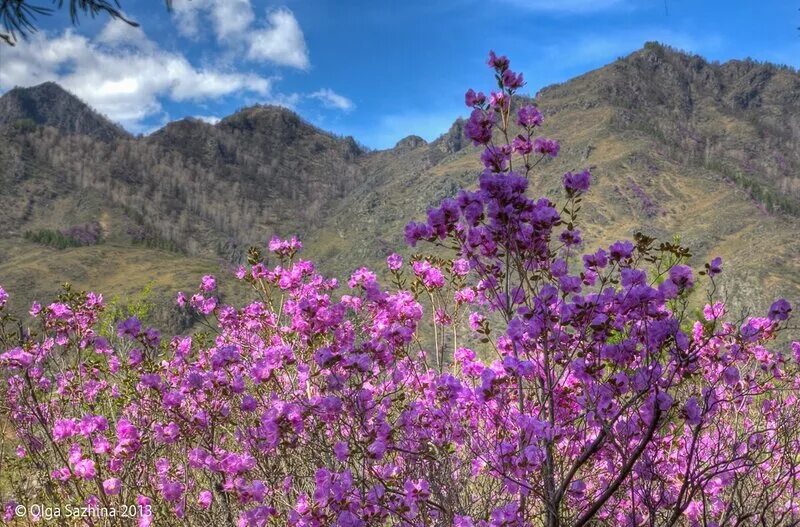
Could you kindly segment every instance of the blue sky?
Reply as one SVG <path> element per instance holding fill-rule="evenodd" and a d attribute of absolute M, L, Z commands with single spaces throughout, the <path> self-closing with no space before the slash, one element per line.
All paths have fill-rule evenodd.
<path fill-rule="evenodd" d="M 40 19 L 42 31 L 13 48 L 0 47 L 0 91 L 55 80 L 134 133 L 150 133 L 168 121 L 193 116 L 213 121 L 254 103 L 280 104 L 291 108 L 316 125 L 342 135 L 350 135 L 371 148 L 386 148 L 410 133 L 432 140 L 445 131 L 456 117 L 464 114 L 463 94 L 468 87 L 487 89 L 490 78 L 484 64 L 489 48 L 510 56 L 513 68 L 524 72 L 529 93 L 604 65 L 641 47 L 645 41 L 656 40 L 718 61 L 748 57 L 800 67 L 800 3 L 783 0 L 744 1 L 665 0 L 556 0 L 348 1 L 174 0 L 175 10 L 169 15 L 158 0 L 122 0 L 123 9 L 142 26 L 136 30 L 103 17 L 83 20 L 77 28 L 69 27 L 66 15 Z"/>

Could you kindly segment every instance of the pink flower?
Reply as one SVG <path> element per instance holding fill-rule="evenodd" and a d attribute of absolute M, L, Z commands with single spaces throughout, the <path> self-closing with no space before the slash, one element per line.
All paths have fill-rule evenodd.
<path fill-rule="evenodd" d="M 387 257 L 386 262 L 388 268 L 393 271 L 397 271 L 401 268 L 403 264 L 403 260 L 401 256 L 397 253 L 393 253 Z"/>
<path fill-rule="evenodd" d="M 433 266 L 427 260 L 421 260 L 413 263 L 412 267 L 415 274 L 419 277 L 426 288 L 431 289 L 436 289 L 444 286 L 444 276 L 438 268 Z"/>
<path fill-rule="evenodd" d="M 211 275 L 206 275 L 201 278 L 200 290 L 206 293 L 216 290 L 216 282 L 215 278 Z"/>
<path fill-rule="evenodd" d="M 28 368 L 33 364 L 34 356 L 30 353 L 25 351 L 21 348 L 14 348 L 0 355 L 0 365 L 2 365 L 14 368 Z"/>
<path fill-rule="evenodd" d="M 78 428 L 75 419 L 66 418 L 68 419 L 57 419 L 54 425 L 52 434 L 55 441 L 62 441 L 78 434 Z"/>
<path fill-rule="evenodd" d="M 183 494 L 184 490 L 184 485 L 180 482 L 167 480 L 162 482 L 161 487 L 161 491 L 163 496 L 166 501 L 171 502 L 175 502 L 180 499 Z"/>
<path fill-rule="evenodd" d="M 211 491 L 207 490 L 204 490 L 199 493 L 198 500 L 198 506 L 202 509 L 206 509 L 210 508 L 213 501 L 213 495 Z"/>
<path fill-rule="evenodd" d="M 121 480 L 118 478 L 110 478 L 103 481 L 103 488 L 106 494 L 111 495 L 116 495 L 120 493 L 121 489 Z"/>
<path fill-rule="evenodd" d="M 96 476 L 95 463 L 92 459 L 83 459 L 78 461 L 73 468 L 75 475 L 79 478 L 88 480 L 92 479 Z"/>

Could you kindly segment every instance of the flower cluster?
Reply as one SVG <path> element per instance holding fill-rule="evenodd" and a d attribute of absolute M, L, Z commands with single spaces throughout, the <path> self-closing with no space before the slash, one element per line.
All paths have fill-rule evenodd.
<path fill-rule="evenodd" d="M 585 169 L 562 175 L 566 198 L 561 205 L 528 194 L 534 167 L 559 153 L 558 142 L 535 135 L 545 120 L 535 105 L 516 106 L 513 95 L 525 84 L 506 57 L 489 54 L 499 91 L 465 94 L 472 114 L 464 132 L 484 149 L 477 187 L 446 200 L 405 229 L 408 244 L 431 243 L 432 254 L 415 254 L 407 263 L 396 253 L 385 261 L 396 285 L 387 289 L 367 267 L 354 271 L 345 286 L 320 274 L 312 262 L 299 258 L 300 241 L 273 239 L 267 244 L 278 264 L 269 267 L 256 250 L 235 275 L 253 289 L 255 300 L 239 307 L 222 302 L 214 276 L 204 276 L 195 294 L 179 294 L 176 302 L 199 318 L 197 332 L 167 339 L 135 318 L 118 321 L 115 331 L 103 332 L 99 323 L 104 304 L 101 295 L 72 293 L 47 306 L 32 307 L 35 329 L 14 341 L 2 331 L 3 404 L 19 445 L 12 469 L 37 485 L 16 480 L 3 519 L 12 521 L 15 502 L 83 503 L 89 506 L 141 505 L 138 525 L 341 526 L 405 525 L 471 527 L 697 525 L 790 525 L 800 521 L 800 343 L 793 343 L 791 357 L 766 348 L 792 321 L 792 306 L 785 299 L 775 302 L 764 317 L 728 321 L 723 303 L 710 301 L 697 319 L 690 318 L 692 293 L 723 270 L 718 258 L 696 274 L 680 248 L 641 236 L 580 254 L 579 205 L 593 178 Z M 9 298 L 0 287 L 0 310 Z"/>

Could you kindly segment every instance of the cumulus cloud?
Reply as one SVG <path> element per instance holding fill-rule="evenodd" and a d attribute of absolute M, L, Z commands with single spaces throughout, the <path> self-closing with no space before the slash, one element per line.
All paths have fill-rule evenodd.
<path fill-rule="evenodd" d="M 111 45 L 127 45 L 143 49 L 153 49 L 153 42 L 148 39 L 141 27 L 132 26 L 121 21 L 113 19 L 112 18 L 103 28 L 95 39 L 96 42 Z"/>
<path fill-rule="evenodd" d="M 231 37 L 238 36 L 244 31 L 248 29 L 256 18 L 249 0 L 176 0 L 173 6 L 179 32 L 185 36 L 196 37 L 201 33 L 201 26 L 206 18 L 210 22 L 215 34 L 218 39 L 227 39 Z"/>
<path fill-rule="evenodd" d="M 280 9 L 269 13 L 268 18 L 268 26 L 262 29 L 250 32 L 248 36 L 248 57 L 252 59 L 268 60 L 280 64 L 307 70 L 309 63 L 308 52 L 303 33 L 293 13 L 287 9 Z"/>
<path fill-rule="evenodd" d="M 218 41 L 229 47 L 243 50 L 246 58 L 255 61 L 264 61 L 305 70 L 309 67 L 308 51 L 303 32 L 293 13 L 288 8 L 280 8 L 267 13 L 266 20 L 262 23 L 256 20 L 250 0 L 176 0 L 174 7 L 174 14 L 179 32 L 185 36 L 198 38 L 202 35 L 201 26 L 207 22 Z"/>
<path fill-rule="evenodd" d="M 320 101 L 324 107 L 346 111 L 352 110 L 355 106 L 353 102 L 346 97 L 336 93 L 332 89 L 324 88 L 308 95 L 308 97 Z"/>
<path fill-rule="evenodd" d="M 166 97 L 175 101 L 203 101 L 234 93 L 256 95 L 263 99 L 271 97 L 272 79 L 253 74 L 193 66 L 182 54 L 163 50 L 140 30 L 121 28 L 118 21 L 112 21 L 92 40 L 69 30 L 52 38 L 41 32 L 11 48 L 6 46 L 2 51 L 2 67 L 0 71 L 0 89 L 6 90 L 16 86 L 29 86 L 48 81 L 55 81 L 74 93 L 96 109 L 134 131 L 144 130 L 143 119 L 163 113 L 159 97 Z"/>

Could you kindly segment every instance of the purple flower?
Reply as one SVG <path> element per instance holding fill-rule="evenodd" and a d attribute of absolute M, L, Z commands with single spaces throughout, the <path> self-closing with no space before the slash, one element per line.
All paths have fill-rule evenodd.
<path fill-rule="evenodd" d="M 530 140 L 527 139 L 520 135 L 515 138 L 512 142 L 513 151 L 520 155 L 526 155 L 530 154 L 533 150 L 533 145 Z"/>
<path fill-rule="evenodd" d="M 430 289 L 441 288 L 444 284 L 444 277 L 441 271 L 437 267 L 433 266 L 426 260 L 422 260 L 413 263 L 413 269 L 415 274 L 419 277 L 426 288 Z"/>
<path fill-rule="evenodd" d="M 71 308 L 67 305 L 63 303 L 52 303 L 47 307 L 51 315 L 55 318 L 65 320 L 71 316 L 72 312 Z"/>
<path fill-rule="evenodd" d="M 540 154 L 544 155 L 548 155 L 551 157 L 555 157 L 559 154 L 560 146 L 556 140 L 540 137 L 534 140 L 534 151 Z"/>
<path fill-rule="evenodd" d="M 385 441 L 381 439 L 378 439 L 372 443 L 368 446 L 367 450 L 371 457 L 378 460 L 382 459 L 386 451 L 387 447 Z"/>
<path fill-rule="evenodd" d="M 632 242 L 627 240 L 623 241 L 618 241 L 612 244 L 609 248 L 609 254 L 612 261 L 620 262 L 621 261 L 630 258 L 634 250 L 634 246 Z"/>
<path fill-rule="evenodd" d="M 269 242 L 268 249 L 279 256 L 292 256 L 303 247 L 302 243 L 294 236 L 287 240 L 282 239 L 274 235 Z"/>
<path fill-rule="evenodd" d="M 739 382 L 740 376 L 739 369 L 735 366 L 729 366 L 723 370 L 723 378 L 726 384 L 732 386 Z"/>
<path fill-rule="evenodd" d="M 213 501 L 213 495 L 211 491 L 207 490 L 202 490 L 199 494 L 197 502 L 198 502 L 198 506 L 202 509 L 209 509 Z"/>
<path fill-rule="evenodd" d="M 506 110 L 510 105 L 510 99 L 505 92 L 499 91 L 501 92 L 491 92 L 489 98 L 489 103 L 490 107 L 496 111 Z"/>
<path fill-rule="evenodd" d="M 75 419 L 59 419 L 55 421 L 53 429 L 53 439 L 57 442 L 71 437 L 79 433 L 78 427 Z"/>
<path fill-rule="evenodd" d="M 635 286 L 645 286 L 647 282 L 647 277 L 646 272 L 638 269 L 621 269 L 621 282 L 624 287 L 629 288 Z"/>
<path fill-rule="evenodd" d="M 136 338 L 140 334 L 141 330 L 141 324 L 137 317 L 132 317 L 123 321 L 118 324 L 118 334 L 120 337 L 129 336 L 132 338 Z"/>
<path fill-rule="evenodd" d="M 581 480 L 574 480 L 570 485 L 569 494 L 576 498 L 579 498 L 585 495 L 586 489 L 587 487 L 585 482 Z"/>
<path fill-rule="evenodd" d="M 523 75 L 522 73 L 516 74 L 510 70 L 506 69 L 503 73 L 501 79 L 504 87 L 510 90 L 516 90 L 524 85 Z"/>
<path fill-rule="evenodd" d="M 788 319 L 792 310 L 791 304 L 785 299 L 778 299 L 773 303 L 769 309 L 768 316 L 769 319 L 775 321 L 784 321 Z"/>
<path fill-rule="evenodd" d="M 251 412 L 255 410 L 257 406 L 257 400 L 252 396 L 248 394 L 243 397 L 240 406 L 241 410 L 247 412 Z"/>
<path fill-rule="evenodd" d="M 688 424 L 692 426 L 698 425 L 701 421 L 702 411 L 699 405 L 696 397 L 691 397 L 687 402 L 683 410 L 684 415 Z"/>
<path fill-rule="evenodd" d="M 90 415 L 85 415 L 78 425 L 79 433 L 85 437 L 90 437 L 93 433 L 106 430 L 108 427 L 107 419 L 103 416 L 99 415 L 94 416 Z"/>
<path fill-rule="evenodd" d="M 543 117 L 538 108 L 532 105 L 525 105 L 518 112 L 518 117 L 517 122 L 520 126 L 528 128 L 539 126 L 543 123 Z"/>
<path fill-rule="evenodd" d="M 160 343 L 161 338 L 160 331 L 152 327 L 148 328 L 144 331 L 143 338 L 144 342 L 149 346 L 153 347 L 157 347 Z"/>
<path fill-rule="evenodd" d="M 464 276 L 468 274 L 470 270 L 470 265 L 468 260 L 462 258 L 456 260 L 452 262 L 453 273 L 458 276 Z"/>
<path fill-rule="evenodd" d="M 481 155 L 481 160 L 486 168 L 490 169 L 494 172 L 503 172 L 507 168 L 511 155 L 511 147 L 504 145 L 504 147 L 497 147 L 491 146 L 487 147 Z"/>
<path fill-rule="evenodd" d="M 109 478 L 104 480 L 102 485 L 105 493 L 109 495 L 116 495 L 120 493 L 121 487 L 121 480 L 118 478 Z"/>
<path fill-rule="evenodd" d="M 607 253 L 602 249 L 598 249 L 597 253 L 591 254 L 583 255 L 584 268 L 588 270 L 589 269 L 598 269 L 603 268 L 608 264 Z"/>
<path fill-rule="evenodd" d="M 489 66 L 502 73 L 507 69 L 510 63 L 509 59 L 505 56 L 497 56 L 494 51 L 489 51 L 489 57 L 487 63 Z"/>
<path fill-rule="evenodd" d="M 411 222 L 405 228 L 405 239 L 407 244 L 412 247 L 416 246 L 416 243 L 421 240 L 430 240 L 433 236 L 433 231 L 431 227 L 425 223 Z"/>
<path fill-rule="evenodd" d="M 21 348 L 14 348 L 0 355 L 0 364 L 13 368 L 28 368 L 34 363 L 34 356 L 30 353 L 25 351 Z"/>
<path fill-rule="evenodd" d="M 377 276 L 366 267 L 362 267 L 353 272 L 348 282 L 348 286 L 351 288 L 361 287 L 365 287 L 377 281 Z"/>
<path fill-rule="evenodd" d="M 387 257 L 386 262 L 388 269 L 393 271 L 397 271 L 401 269 L 403 264 L 403 259 L 398 253 L 393 253 Z"/>
<path fill-rule="evenodd" d="M 96 470 L 94 461 L 90 459 L 83 459 L 78 461 L 73 468 L 73 471 L 77 477 L 82 479 L 89 480 L 93 479 L 96 475 Z"/>
<path fill-rule="evenodd" d="M 588 170 L 577 173 L 568 172 L 563 175 L 563 185 L 569 194 L 573 194 L 586 191 L 590 188 L 591 176 Z"/>
<path fill-rule="evenodd" d="M 670 268 L 669 275 L 670 281 L 675 284 L 679 290 L 684 290 L 692 288 L 694 283 L 693 278 L 693 273 L 691 268 L 685 265 L 677 265 Z"/>
<path fill-rule="evenodd" d="M 216 282 L 215 278 L 211 275 L 206 275 L 202 277 L 200 287 L 201 291 L 206 292 L 210 292 L 216 289 Z"/>
<path fill-rule="evenodd" d="M 340 441 L 335 444 L 333 450 L 336 457 L 340 462 L 345 462 L 349 455 L 349 448 L 346 442 Z"/>
<path fill-rule="evenodd" d="M 720 274 L 722 271 L 722 257 L 716 257 L 707 265 L 708 275 L 713 276 Z"/>
<path fill-rule="evenodd" d="M 486 101 L 486 97 L 484 93 L 480 92 L 476 93 L 473 89 L 469 89 L 465 95 L 465 103 L 467 107 L 475 107 L 482 106 Z"/>
<path fill-rule="evenodd" d="M 407 503 L 415 503 L 422 499 L 426 499 L 430 494 L 430 490 L 429 483 L 423 479 L 415 480 L 407 479 L 404 483 L 404 487 L 405 499 Z"/>
<path fill-rule="evenodd" d="M 4 307 L 6 304 L 9 297 L 8 293 L 5 290 L 1 285 L 0 287 L 0 308 Z"/>
<path fill-rule="evenodd" d="M 161 487 L 161 491 L 164 497 L 167 501 L 172 502 L 176 501 L 180 499 L 184 491 L 184 487 L 182 483 L 175 481 L 171 481 L 167 480 L 162 483 Z"/>
<path fill-rule="evenodd" d="M 129 446 L 137 444 L 140 438 L 138 430 L 131 422 L 126 419 L 120 419 L 117 423 L 116 428 L 116 432 L 119 444 L 123 446 Z"/>
<path fill-rule="evenodd" d="M 582 241 L 581 235 L 579 230 L 564 230 L 560 236 L 560 240 L 567 246 L 572 246 L 579 245 Z"/>
<path fill-rule="evenodd" d="M 480 109 L 475 109 L 471 114 L 464 126 L 464 131 L 465 135 L 468 139 L 472 140 L 475 145 L 484 145 L 490 142 L 492 138 L 492 129 L 494 125 L 494 114 L 485 112 Z"/>
<path fill-rule="evenodd" d="M 672 299 L 678 296 L 679 292 L 677 285 L 672 281 L 668 279 L 663 281 L 658 287 L 659 292 L 663 297 L 665 299 Z"/>

